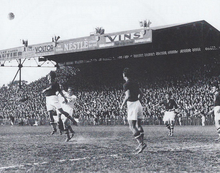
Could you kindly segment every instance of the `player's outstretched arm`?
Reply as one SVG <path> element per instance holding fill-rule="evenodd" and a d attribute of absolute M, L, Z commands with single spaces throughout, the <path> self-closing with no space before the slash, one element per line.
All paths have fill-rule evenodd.
<path fill-rule="evenodd" d="M 51 86 L 48 87 L 41 92 L 44 93 L 50 89 L 51 89 Z"/>

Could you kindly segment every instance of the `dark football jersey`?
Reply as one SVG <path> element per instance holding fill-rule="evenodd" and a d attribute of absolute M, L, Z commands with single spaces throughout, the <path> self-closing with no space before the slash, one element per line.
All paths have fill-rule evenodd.
<path fill-rule="evenodd" d="M 215 93 L 214 98 L 214 106 L 220 106 L 220 91 L 219 91 Z"/>
<path fill-rule="evenodd" d="M 51 88 L 49 89 L 45 92 L 46 96 L 49 96 L 56 95 L 56 92 L 59 91 L 60 93 L 61 90 L 59 84 L 57 82 L 51 83 L 49 87 Z"/>
<path fill-rule="evenodd" d="M 160 105 L 164 105 L 166 110 L 177 109 L 177 105 L 175 101 L 173 99 L 169 99 L 169 101 L 165 100 L 160 103 Z"/>
<path fill-rule="evenodd" d="M 133 81 L 129 80 L 123 85 L 123 88 L 125 93 L 128 89 L 130 92 L 130 94 L 128 100 L 129 101 L 133 102 L 138 100 L 139 91 L 139 87 L 137 83 Z"/>

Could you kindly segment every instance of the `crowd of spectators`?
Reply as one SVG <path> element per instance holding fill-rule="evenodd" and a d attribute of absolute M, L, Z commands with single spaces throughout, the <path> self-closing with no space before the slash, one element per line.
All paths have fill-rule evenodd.
<path fill-rule="evenodd" d="M 167 73 L 147 73 L 144 69 L 140 69 L 136 79 L 138 80 L 144 95 L 142 102 L 144 109 L 144 113 L 145 119 L 142 123 L 152 125 L 159 124 L 163 124 L 162 120 L 163 114 L 163 107 L 154 106 L 164 99 L 165 93 L 172 92 L 174 100 L 176 101 L 179 108 L 176 120 L 178 125 L 201 125 L 202 117 L 206 116 L 206 124 L 213 124 L 213 116 L 207 114 L 210 110 L 213 103 L 213 98 L 210 92 L 210 83 L 216 79 L 217 75 L 211 72 L 219 65 L 214 62 L 207 64 L 203 64 L 188 66 L 187 70 L 177 72 L 172 70 L 172 75 Z M 119 66 L 116 61 L 114 65 L 102 64 L 98 65 L 88 64 L 74 67 L 68 66 L 57 69 L 58 80 L 64 87 L 71 86 L 73 87 L 81 107 L 76 109 L 75 114 L 80 114 L 79 123 L 82 125 L 115 125 L 126 124 L 126 110 L 119 111 L 119 106 L 122 101 L 123 89 L 123 83 L 122 74 L 123 66 Z M 45 96 L 40 92 L 48 86 L 48 82 L 45 77 L 29 84 L 23 82 L 21 90 L 16 84 L 11 84 L 0 88 L 1 99 L 0 102 L 0 123 L 4 124 L 11 123 L 12 116 L 15 120 L 15 124 L 26 125 L 32 125 L 36 124 L 41 125 L 48 124 L 49 118 L 46 111 Z"/>

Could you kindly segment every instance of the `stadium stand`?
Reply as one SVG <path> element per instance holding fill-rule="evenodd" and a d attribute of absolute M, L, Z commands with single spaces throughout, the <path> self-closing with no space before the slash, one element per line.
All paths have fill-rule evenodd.
<path fill-rule="evenodd" d="M 203 65 L 199 64 L 196 67 L 197 61 L 179 65 L 175 64 L 177 68 L 169 67 L 173 69 L 166 72 L 167 66 L 158 68 L 160 60 L 154 61 L 154 66 L 149 62 L 143 65 L 143 61 L 138 62 L 136 77 L 145 95 L 143 102 L 145 119 L 143 123 L 147 125 L 159 125 L 163 124 L 162 119 L 162 109 L 154 106 L 163 99 L 166 92 L 171 91 L 180 108 L 180 111 L 176 120 L 176 124 L 183 125 L 201 125 L 201 116 L 206 114 L 206 125 L 213 125 L 213 116 L 207 116 L 207 114 L 212 104 L 212 97 L 209 84 L 218 78 L 216 71 L 218 67 L 218 62 L 212 61 L 208 64 Z M 63 84 L 65 89 L 68 86 L 72 86 L 81 104 L 82 108 L 76 110 L 76 114 L 80 114 L 80 125 L 120 125 L 124 124 L 124 116 L 126 116 L 126 112 L 120 112 L 119 109 L 120 98 L 122 93 L 122 88 L 123 82 L 121 73 L 124 66 L 130 66 L 134 63 L 123 63 L 114 62 L 106 64 L 107 63 L 86 64 L 76 67 L 67 67 L 56 70 L 59 81 Z M 39 125 L 45 125 L 49 123 L 45 107 L 45 98 L 41 91 L 47 86 L 47 82 L 46 78 L 42 78 L 30 84 L 23 83 L 21 91 L 18 87 L 12 85 L 8 87 L 0 87 L 1 98 L 0 105 L 3 124 L 9 124 L 10 120 L 10 115 L 15 118 L 15 124 L 26 125 L 33 125 L 37 123 Z M 148 67 L 155 68 L 154 73 L 148 72 Z M 24 96 L 28 96 L 28 100 L 20 101 Z M 187 65 L 187 71 L 185 68 Z"/>

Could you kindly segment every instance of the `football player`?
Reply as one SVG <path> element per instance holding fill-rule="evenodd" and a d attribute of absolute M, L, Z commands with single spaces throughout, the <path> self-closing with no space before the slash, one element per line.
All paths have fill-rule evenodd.
<path fill-rule="evenodd" d="M 177 105 L 175 101 L 171 97 L 172 94 L 170 93 L 166 93 L 165 98 L 165 100 L 164 100 L 158 104 L 160 105 L 164 105 L 166 110 L 165 110 L 163 119 L 164 123 L 169 131 L 169 136 L 173 136 L 174 131 L 175 115 L 175 110 L 177 109 Z"/>
<path fill-rule="evenodd" d="M 53 110 L 58 110 L 61 114 L 66 115 L 64 116 L 68 118 L 72 121 L 75 122 L 75 121 L 67 112 L 63 110 L 58 100 L 58 98 L 56 94 L 57 91 L 61 94 L 65 101 L 66 102 L 68 101 L 62 92 L 58 83 L 56 80 L 56 73 L 53 71 L 51 71 L 47 77 L 47 78 L 49 82 L 49 87 L 43 90 L 42 93 L 45 93 L 46 97 L 46 104 L 47 110 L 49 114 L 50 119 L 50 123 L 53 129 L 52 133 L 51 133 L 52 135 L 57 131 L 56 126 L 56 124 L 54 120 L 53 114 Z"/>
<path fill-rule="evenodd" d="M 67 112 L 73 117 L 76 117 L 78 118 L 78 116 L 74 115 L 74 108 L 77 103 L 76 102 L 77 97 L 73 94 L 73 88 L 69 87 L 68 86 L 67 92 L 63 91 L 64 94 L 68 102 L 66 103 L 63 97 L 58 93 L 58 97 L 59 101 L 61 104 L 62 109 Z M 59 119 L 56 121 L 60 121 L 61 118 L 61 122 L 63 122 L 63 124 L 64 130 L 67 136 L 66 141 L 67 142 L 73 137 L 75 133 L 72 128 L 71 125 L 71 121 L 66 117 L 60 113 L 58 111 L 58 117 Z M 77 126 L 77 122 L 75 121 L 72 124 Z M 72 119 L 76 120 L 74 118 Z M 71 136 L 70 134 L 71 132 Z"/>
<path fill-rule="evenodd" d="M 211 92 L 214 96 L 214 108 L 207 114 L 210 114 L 214 112 L 215 124 L 216 130 L 217 128 L 218 138 L 217 137 L 216 141 L 220 141 L 220 92 L 218 82 L 214 82 L 212 88 L 211 87 Z"/>
<path fill-rule="evenodd" d="M 138 147 L 135 149 L 137 150 L 136 154 L 138 154 L 142 152 L 146 147 L 146 145 L 144 142 L 144 131 L 141 125 L 141 123 L 144 117 L 143 114 L 143 108 L 140 101 L 143 96 L 143 94 L 138 85 L 132 78 L 132 74 L 130 69 L 129 68 L 125 68 L 123 72 L 123 77 L 126 82 L 125 83 L 123 86 L 123 87 L 125 93 L 125 97 L 121 106 L 120 107 L 121 111 L 122 110 L 124 105 L 127 104 L 127 118 L 129 125 L 129 127 L 132 132 L 134 137 L 137 141 L 138 143 Z"/>

